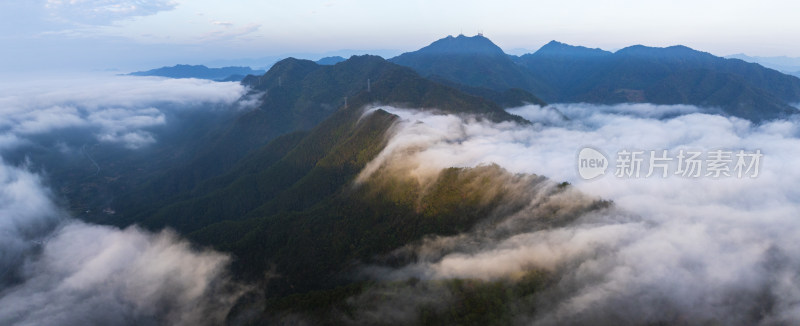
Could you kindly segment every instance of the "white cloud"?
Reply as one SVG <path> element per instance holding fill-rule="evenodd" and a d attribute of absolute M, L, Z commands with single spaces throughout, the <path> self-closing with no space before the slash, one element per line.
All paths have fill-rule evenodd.
<path fill-rule="evenodd" d="M 216 25 L 226 27 L 230 27 L 234 25 L 233 23 L 225 21 L 221 21 L 213 20 L 210 22 L 214 25 Z"/>
<path fill-rule="evenodd" d="M 64 224 L 43 243 L 40 254 L 29 256 L 19 276 L 23 279 L 20 284 L 4 289 L 0 294 L 0 323 L 19 325 L 78 325 L 95 324 L 118 325 L 163 324 L 178 325 L 216 325 L 222 323 L 234 301 L 244 289 L 227 279 L 225 270 L 230 258 L 220 253 L 198 251 L 191 248 L 190 244 L 167 230 L 154 234 L 132 227 L 123 230 L 73 221 Z"/>
<path fill-rule="evenodd" d="M 120 143 L 130 148 L 138 148 L 157 141 L 149 129 L 169 124 L 165 113 L 177 110 L 210 110 L 233 103 L 244 94 L 245 89 L 237 83 L 223 83 L 194 79 L 173 79 L 125 76 L 99 76 L 95 78 L 59 79 L 46 79 L 34 81 L 19 81 L 4 84 L 0 94 L 0 149 L 21 144 L 20 138 L 50 133 L 68 128 L 78 128 L 90 130 L 99 141 Z"/>
<path fill-rule="evenodd" d="M 41 178 L 24 168 L 8 166 L 0 161 L 0 245 L 3 249 L 0 253 L 0 296 L 2 296 L 2 288 L 8 283 L 15 278 L 19 267 L 27 256 L 35 249 L 37 241 L 42 241 L 43 237 L 51 231 L 64 216 L 52 201 L 52 195 L 48 189 L 42 186 Z"/>
<path fill-rule="evenodd" d="M 178 3 L 171 0 L 47 0 L 45 7 L 53 19 L 74 23 L 93 25 L 102 25 L 109 24 L 116 21 L 139 16 L 147 16 L 155 14 L 161 11 L 166 11 L 174 9 Z"/>
<path fill-rule="evenodd" d="M 255 32 L 261 28 L 260 24 L 252 23 L 236 27 L 229 23 L 214 22 L 214 25 L 222 26 L 223 28 L 205 33 L 199 37 L 199 40 L 203 42 L 226 40 L 238 38 Z"/>
<path fill-rule="evenodd" d="M 27 143 L 34 144 L 43 134 L 54 138 L 57 148 L 68 150 L 65 142 L 74 128 L 87 131 L 99 141 L 118 143 L 129 148 L 145 146 L 156 141 L 151 129 L 169 127 L 169 115 L 178 111 L 228 109 L 245 91 L 239 84 L 189 79 L 173 80 L 169 79 L 114 76 L 78 79 L 47 79 L 7 83 L 0 88 L 0 249 L 0 325 L 215 325 L 223 323 L 231 307 L 247 288 L 229 279 L 227 269 L 230 259 L 227 255 L 210 250 L 197 249 L 170 231 L 154 233 L 134 227 L 123 229 L 88 224 L 72 219 L 57 206 L 57 200 L 38 173 L 30 170 L 27 164 L 12 166 L 2 161 L 6 151 Z"/>

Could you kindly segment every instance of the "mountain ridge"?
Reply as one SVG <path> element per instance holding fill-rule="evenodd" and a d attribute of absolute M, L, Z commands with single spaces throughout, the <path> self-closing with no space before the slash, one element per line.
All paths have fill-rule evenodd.
<path fill-rule="evenodd" d="M 571 45 L 554 40 L 552 40 L 533 53 L 522 54 L 524 55 L 528 55 L 553 56 L 564 55 L 568 54 L 578 56 L 603 56 L 612 54 L 612 52 L 607 51 L 597 48 L 590 48 L 582 46 L 577 46 Z"/>
<path fill-rule="evenodd" d="M 557 101 L 585 102 L 609 104 L 627 102 L 650 102 L 658 104 L 689 104 L 712 108 L 720 108 L 727 114 L 748 119 L 755 122 L 788 116 L 794 112 L 789 103 L 800 101 L 800 79 L 755 64 L 733 59 L 725 59 L 680 45 L 661 48 L 635 45 L 604 56 L 594 57 L 570 54 L 557 57 L 547 57 L 532 55 L 521 56 L 519 61 L 539 78 L 559 87 L 561 91 Z"/>
<path fill-rule="evenodd" d="M 538 97 L 542 97 L 540 93 L 548 93 L 551 89 L 546 85 L 541 83 L 519 67 L 516 63 L 497 46 L 484 36 L 478 35 L 470 37 L 460 35 L 456 37 L 449 36 L 436 41 L 417 51 L 405 53 L 388 60 L 394 63 L 412 68 L 421 75 L 427 77 L 435 76 L 468 86 L 492 89 L 496 91 L 502 91 L 513 88 L 523 89 Z"/>
<path fill-rule="evenodd" d="M 220 187 L 202 183 L 241 165 L 240 160 L 279 137 L 290 133 L 312 130 L 338 112 L 358 110 L 375 103 L 432 109 L 448 112 L 471 114 L 495 121 L 513 121 L 527 123 L 524 119 L 510 114 L 490 100 L 421 77 L 410 69 L 388 62 L 378 56 L 356 56 L 332 66 L 322 66 L 308 60 L 289 58 L 279 62 L 262 76 L 247 76 L 241 83 L 251 88 L 244 98 L 256 97 L 259 106 L 242 114 L 209 133 L 206 146 L 187 164 L 165 172 L 164 176 L 129 194 L 121 210 L 128 213 L 127 221 L 151 220 L 150 226 L 157 227 L 168 225 L 169 216 L 191 216 L 198 221 L 204 219 L 213 220 L 216 207 L 206 205 L 215 201 L 191 200 L 178 207 L 185 198 L 194 198 L 215 191 Z M 257 207 L 257 201 L 239 206 L 250 209 Z M 173 207 L 166 211 L 157 208 L 164 205 Z M 152 194 L 175 193 L 171 197 Z"/>
<path fill-rule="evenodd" d="M 194 65 L 179 64 L 169 67 L 167 66 L 150 70 L 133 72 L 128 74 L 134 76 L 154 76 L 174 78 L 191 78 L 206 79 L 218 81 L 240 81 L 242 77 L 251 74 L 262 74 L 266 72 L 262 70 L 255 70 L 249 67 L 232 66 L 217 68 L 210 68 L 204 65 Z"/>
<path fill-rule="evenodd" d="M 719 112 L 757 122 L 785 117 L 797 112 L 790 104 L 800 102 L 800 79 L 759 65 L 738 60 L 722 58 L 681 45 L 660 48 L 641 45 L 634 45 L 612 52 L 551 41 L 535 52 L 519 56 L 506 55 L 487 38 L 481 35 L 471 37 L 461 36 L 448 36 L 416 51 L 408 52 L 388 60 L 413 69 L 423 76 L 450 81 L 472 87 L 485 88 L 500 92 L 515 88 L 525 90 L 547 102 L 584 102 L 602 104 L 649 102 L 657 104 L 686 104 L 698 106 L 712 112 Z"/>

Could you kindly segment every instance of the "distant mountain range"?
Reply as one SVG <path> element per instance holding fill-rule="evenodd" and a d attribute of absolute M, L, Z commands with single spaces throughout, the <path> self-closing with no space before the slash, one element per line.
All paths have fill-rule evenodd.
<path fill-rule="evenodd" d="M 202 65 L 187 65 L 179 64 L 171 67 L 165 67 L 144 71 L 133 72 L 128 75 L 137 76 L 155 76 L 173 78 L 190 78 L 205 79 L 217 81 L 234 81 L 239 82 L 248 75 L 261 75 L 267 71 L 253 69 L 249 67 L 245 67 L 233 66 L 217 68 L 212 68 Z M 339 56 L 331 56 L 320 59 L 316 63 L 322 65 L 332 65 L 347 60 Z"/>
<path fill-rule="evenodd" d="M 459 35 L 438 40 L 420 50 L 403 54 L 389 60 L 412 68 L 424 76 L 449 80 L 456 83 L 498 90 L 517 88 L 531 92 L 548 102 L 583 102 L 608 104 L 630 102 L 647 102 L 659 104 L 690 104 L 720 110 L 726 114 L 756 121 L 781 117 L 797 111 L 790 104 L 800 102 L 800 79 L 742 60 L 721 58 L 683 46 L 656 48 L 637 45 L 614 52 L 569 45 L 552 41 L 534 53 L 517 57 L 505 55 L 500 48 L 481 35 L 470 37 Z"/>
<path fill-rule="evenodd" d="M 333 65 L 340 62 L 345 61 L 346 59 L 340 56 L 328 56 L 330 57 L 325 57 L 320 59 L 316 61 L 317 64 L 322 65 Z"/>
<path fill-rule="evenodd" d="M 247 75 L 264 74 L 264 70 L 254 70 L 249 67 L 233 67 L 211 68 L 201 65 L 187 65 L 179 64 L 171 67 L 163 67 L 146 71 L 133 72 L 128 75 L 137 76 L 156 76 L 174 78 L 191 78 L 206 79 L 218 81 L 239 81 Z"/>
<path fill-rule="evenodd" d="M 396 56 L 402 52 L 401 50 L 389 49 L 371 49 L 367 50 L 359 49 L 340 49 L 340 50 L 320 52 L 294 52 L 250 58 L 226 59 L 208 61 L 204 63 L 207 66 L 221 67 L 224 66 L 247 66 L 256 69 L 262 69 L 267 70 L 276 63 L 284 59 L 291 57 L 301 59 L 316 61 L 320 58 L 334 57 L 348 58 L 354 55 L 375 55 L 387 58 Z"/>
<path fill-rule="evenodd" d="M 688 104 L 721 109 L 728 114 L 756 121 L 780 117 L 797 111 L 788 104 L 800 102 L 800 79 L 755 64 L 733 59 L 725 59 L 682 46 L 655 48 L 638 45 L 625 48 L 613 53 L 600 50 L 571 46 L 556 42 L 550 42 L 535 53 L 519 57 L 517 61 L 539 80 L 555 89 L 555 97 L 544 97 L 547 101 L 604 103 L 645 102 L 660 104 Z"/>
<path fill-rule="evenodd" d="M 482 36 L 468 37 L 461 35 L 457 37 L 449 36 L 439 40 L 417 51 L 406 53 L 389 60 L 397 64 L 410 67 L 424 76 L 443 79 L 470 86 L 481 87 L 500 91 L 513 88 L 523 89 L 529 91 L 538 96 L 547 98 L 551 91 L 549 87 L 538 80 L 530 73 L 517 64 L 497 46 L 488 39 Z"/>
<path fill-rule="evenodd" d="M 482 34 L 471 37 L 460 35 L 442 38 L 419 50 L 402 54 L 388 60 L 393 63 L 411 68 L 424 77 L 491 100 L 504 106 L 523 103 L 566 102 L 581 102 L 607 104 L 634 102 L 646 102 L 658 104 L 687 104 L 700 106 L 712 111 L 756 121 L 772 119 L 788 115 L 798 111 L 792 105 L 800 102 L 800 79 L 760 65 L 733 58 L 723 58 L 682 46 L 659 48 L 635 45 L 613 52 L 570 45 L 553 41 L 541 47 L 538 51 L 520 56 L 509 55 Z M 130 74 L 142 76 L 160 76 L 176 78 L 201 78 L 222 81 L 240 81 L 247 75 L 260 75 L 265 72 L 245 67 L 210 68 L 203 66 L 178 65 Z M 763 62 L 774 67 L 794 61 L 788 58 L 756 58 L 739 55 L 742 59 Z M 346 60 L 339 56 L 320 58 L 317 65 L 334 65 Z M 780 66 L 790 70 L 794 66 Z"/>
<path fill-rule="evenodd" d="M 724 58 L 734 59 L 738 59 L 749 62 L 757 63 L 765 67 L 777 70 L 789 74 L 800 77 L 800 58 L 782 56 L 770 57 L 750 56 L 741 53 L 727 56 Z"/>

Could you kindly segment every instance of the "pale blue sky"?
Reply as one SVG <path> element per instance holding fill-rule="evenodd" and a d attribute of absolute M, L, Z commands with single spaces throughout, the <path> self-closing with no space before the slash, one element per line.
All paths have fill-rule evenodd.
<path fill-rule="evenodd" d="M 800 57 L 800 1 L 722 1 L 682 0 L 659 1 L 605 0 L 480 1 L 422 0 L 393 1 L 341 0 L 306 1 L 204 0 L 0 0 L 0 71 L 23 71 L 38 68 L 73 70 L 136 69 L 181 63 L 208 63 L 228 59 L 257 58 L 290 53 L 320 53 L 342 49 L 411 51 L 447 35 L 482 33 L 506 50 L 522 48 L 534 50 L 553 39 L 568 43 L 612 50 L 634 44 L 661 46 L 681 44 L 720 55 L 744 52 L 751 55 L 770 56 L 786 55 Z"/>

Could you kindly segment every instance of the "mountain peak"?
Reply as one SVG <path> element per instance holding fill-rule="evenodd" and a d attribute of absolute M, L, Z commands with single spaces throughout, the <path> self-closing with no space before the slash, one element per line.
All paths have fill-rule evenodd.
<path fill-rule="evenodd" d="M 501 48 L 494 44 L 492 41 L 480 34 L 473 36 L 466 36 L 462 34 L 455 37 L 451 35 L 433 42 L 429 45 L 416 52 L 423 54 L 471 54 L 494 55 L 505 55 Z"/>
<path fill-rule="evenodd" d="M 534 53 L 534 55 L 541 56 L 558 56 L 581 57 L 597 57 L 611 54 L 611 52 L 596 48 L 593 49 L 581 46 L 575 46 L 553 40 L 552 40 Z"/>
<path fill-rule="evenodd" d="M 201 65 L 177 64 L 170 67 L 169 66 L 143 71 L 132 72 L 128 75 L 141 76 L 157 76 L 173 78 L 197 78 L 221 81 L 234 80 L 241 80 L 241 77 L 249 74 L 263 74 L 265 71 L 255 70 L 249 67 L 238 67 L 232 66 L 217 68 L 211 68 Z"/>
<path fill-rule="evenodd" d="M 643 56 L 657 58 L 680 57 L 714 57 L 711 54 L 693 49 L 683 45 L 677 45 L 666 47 L 652 47 L 641 45 L 634 45 L 619 50 L 615 53 L 620 55 Z"/>
<path fill-rule="evenodd" d="M 333 65 L 337 63 L 345 61 L 346 59 L 340 56 L 327 56 L 329 57 L 324 57 L 316 61 L 317 64 L 322 65 Z"/>
<path fill-rule="evenodd" d="M 574 46 L 569 45 L 565 43 L 560 42 L 555 40 L 552 40 L 546 44 L 545 47 L 565 46 L 569 46 L 574 47 Z"/>
<path fill-rule="evenodd" d="M 287 71 L 293 69 L 298 66 L 302 66 L 313 67 L 318 65 L 311 60 L 294 58 L 295 57 L 289 57 L 279 61 L 274 64 L 267 73 L 268 74 L 275 72 Z"/>

